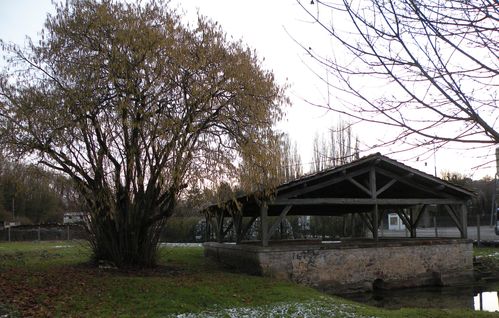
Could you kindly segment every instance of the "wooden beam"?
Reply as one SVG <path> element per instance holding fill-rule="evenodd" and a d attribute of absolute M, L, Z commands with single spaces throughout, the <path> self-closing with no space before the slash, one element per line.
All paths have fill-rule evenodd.
<path fill-rule="evenodd" d="M 217 209 L 215 213 L 216 213 L 216 219 L 217 229 L 216 234 L 217 242 L 222 243 L 224 238 L 223 231 L 224 213 L 222 209 Z"/>
<path fill-rule="evenodd" d="M 243 218 L 241 213 L 237 213 L 232 215 L 233 224 L 235 235 L 236 244 L 237 242 L 238 244 L 241 240 L 242 224 L 242 222 Z"/>
<path fill-rule="evenodd" d="M 379 198 L 375 199 L 369 198 L 304 198 L 302 199 L 279 199 L 269 202 L 269 205 L 273 206 L 280 205 L 352 205 L 373 205 L 377 203 L 379 205 L 408 205 L 431 204 L 463 204 L 464 201 L 455 199 L 437 198 L 405 198 L 401 199 Z"/>
<path fill-rule="evenodd" d="M 461 207 L 461 217 L 462 227 L 461 238 L 466 239 L 468 238 L 467 231 L 467 213 L 468 213 L 466 204 L 462 204 Z"/>
<path fill-rule="evenodd" d="M 419 213 L 416 218 L 416 219 L 413 224 L 416 228 L 421 219 L 423 214 L 426 212 L 428 205 L 426 204 L 424 205 L 423 205 L 419 211 Z"/>
<path fill-rule="evenodd" d="M 369 213 L 360 213 L 359 216 L 363 223 L 367 225 L 368 229 L 372 232 L 373 232 L 373 228 L 371 216 L 370 217 Z M 352 218 L 355 218 L 353 217 L 357 214 L 352 214 Z"/>
<path fill-rule="evenodd" d="M 370 196 L 371 194 L 370 190 L 365 187 L 361 184 L 351 177 L 346 178 L 353 184 L 360 189 Z"/>
<path fill-rule="evenodd" d="M 444 205 L 448 213 L 455 224 L 458 228 L 461 233 L 461 236 L 463 236 L 463 228 L 460 220 L 459 219 L 457 214 L 452 207 L 453 206 L 448 205 Z"/>
<path fill-rule="evenodd" d="M 439 191 L 441 191 L 445 189 L 445 185 L 441 184 L 437 186 L 434 188 L 434 190 Z"/>
<path fill-rule="evenodd" d="M 268 206 L 266 202 L 263 202 L 260 207 L 261 227 L 261 234 L 262 238 L 261 242 L 264 247 L 268 246 L 269 240 L 268 233 Z"/>
<path fill-rule="evenodd" d="M 374 167 L 371 167 L 371 169 L 369 174 L 370 190 L 371 198 L 374 202 L 372 222 L 373 228 L 372 234 L 375 241 L 378 241 L 378 231 L 379 225 L 378 218 L 379 220 L 378 211 L 377 192 L 376 179 L 376 171 Z"/>
<path fill-rule="evenodd" d="M 293 190 L 288 192 L 280 191 L 284 193 L 278 193 L 277 198 L 289 198 L 298 195 L 300 195 L 314 191 L 331 185 L 337 183 L 347 180 L 350 176 L 352 178 L 356 176 L 361 175 L 368 172 L 370 168 L 365 168 L 346 175 L 342 174 L 341 176 L 335 178 L 329 179 L 323 182 L 305 187 L 306 188 L 301 188 Z"/>
<path fill-rule="evenodd" d="M 414 212 L 414 208 L 411 207 L 409 210 L 409 218 L 411 226 L 410 232 L 410 236 L 411 238 L 415 238 L 416 236 L 416 228 L 414 224 L 415 219 Z"/>
<path fill-rule="evenodd" d="M 382 193 L 388 189 L 394 184 L 398 181 L 395 179 L 393 179 L 388 182 L 382 187 L 378 190 L 377 189 L 376 195 L 378 196 Z"/>
<path fill-rule="evenodd" d="M 385 211 L 379 211 L 378 229 L 381 225 L 384 217 Z"/>
<path fill-rule="evenodd" d="M 211 237 L 210 229 L 211 225 L 211 217 L 207 212 L 205 215 L 205 220 L 206 224 L 205 229 L 205 240 L 206 242 L 210 241 Z"/>
<path fill-rule="evenodd" d="M 240 239 L 240 241 L 244 240 L 249 230 L 254 223 L 256 221 L 257 217 L 252 217 L 248 223 L 244 226 L 241 232 Z"/>
<path fill-rule="evenodd" d="M 224 238 L 231 229 L 232 228 L 234 223 L 233 219 L 232 219 L 229 224 L 225 230 L 223 230 L 222 236 L 222 240 Z"/>
<path fill-rule="evenodd" d="M 425 187 L 417 184 L 413 181 L 411 180 L 407 180 L 406 181 L 407 177 L 402 177 L 394 173 L 388 171 L 381 168 L 377 168 L 377 172 L 391 178 L 396 179 L 396 180 L 413 188 L 415 188 L 428 193 L 431 194 L 434 192 L 434 189 L 430 187 Z M 453 198 L 453 197 L 447 194 L 443 193 L 443 195 L 449 198 Z M 414 174 L 411 175 L 414 176 Z"/>
<path fill-rule="evenodd" d="M 378 237 L 379 221 L 378 210 L 378 206 L 379 205 L 375 204 L 372 211 L 373 215 L 373 232 L 372 230 L 374 240 L 377 241 L 378 241 Z"/>
<path fill-rule="evenodd" d="M 283 211 L 280 214 L 278 218 L 270 228 L 269 230 L 268 237 L 270 239 L 276 230 L 279 225 L 286 216 L 291 209 L 292 207 L 292 205 L 287 205 L 289 206 L 284 207 Z"/>
<path fill-rule="evenodd" d="M 396 212 L 408 230 L 410 231 L 410 230 L 412 226 L 410 222 L 408 217 L 403 210 L 399 210 Z"/>

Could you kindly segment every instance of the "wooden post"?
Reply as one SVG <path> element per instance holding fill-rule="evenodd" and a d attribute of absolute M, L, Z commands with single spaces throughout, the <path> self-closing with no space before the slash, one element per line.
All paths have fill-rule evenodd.
<path fill-rule="evenodd" d="M 67 239 L 69 242 L 70 238 L 70 227 L 68 223 L 67 228 Z"/>
<path fill-rule="evenodd" d="M 438 238 L 438 233 L 437 222 L 436 215 L 434 215 L 433 218 L 433 223 L 435 231 L 435 237 Z"/>
<path fill-rule="evenodd" d="M 218 243 L 223 243 L 224 237 L 224 231 L 223 227 L 224 219 L 224 211 L 221 209 L 217 209 L 216 214 L 217 229 L 216 234 L 216 238 Z"/>
<path fill-rule="evenodd" d="M 461 215 L 462 231 L 461 236 L 463 239 L 467 239 L 468 238 L 467 231 L 467 226 L 468 228 L 467 221 L 467 208 L 465 204 L 462 204 L 461 207 Z"/>
<path fill-rule="evenodd" d="M 209 211 L 206 215 L 205 220 L 205 242 L 211 241 L 210 240 L 210 217 L 208 215 Z"/>
<path fill-rule="evenodd" d="M 384 235 L 384 219 L 382 215 L 381 217 L 380 223 L 381 225 L 381 237 L 385 236 Z"/>
<path fill-rule="evenodd" d="M 361 237 L 364 237 L 366 232 L 366 222 L 361 222 L 361 227 L 362 225 L 361 232 Z M 362 218 L 362 216 L 360 213 L 359 216 L 360 217 Z M 353 215 L 355 215 L 354 213 Z"/>
<path fill-rule="evenodd" d="M 481 214 L 477 213 L 477 225 L 476 223 L 477 229 L 477 247 L 480 247 L 481 243 L 480 232 L 480 215 Z"/>
<path fill-rule="evenodd" d="M 38 226 L 37 233 L 37 238 L 39 242 L 41 239 L 40 235 L 41 237 L 40 232 L 40 226 Z"/>
<path fill-rule="evenodd" d="M 378 242 L 378 230 L 379 226 L 378 213 L 378 206 L 377 201 L 374 205 L 373 210 L 372 223 L 373 227 L 372 231 L 374 240 Z M 377 197 L 376 180 L 376 176 L 375 169 L 373 166 L 370 171 L 370 176 L 369 178 L 370 182 L 370 186 L 371 198 L 375 200 L 376 202 Z"/>
<path fill-rule="evenodd" d="M 346 237 L 347 235 L 347 221 L 346 219 L 347 215 L 343 215 L 342 220 L 343 218 L 343 235 L 341 236 Z"/>
<path fill-rule="evenodd" d="M 414 208 L 410 208 L 409 211 L 409 213 L 410 217 L 409 222 L 411 226 L 410 227 L 410 236 L 411 238 L 415 238 L 416 236 L 416 227 L 414 217 Z"/>
<path fill-rule="evenodd" d="M 8 229 L 8 241 L 11 242 L 11 226 L 9 226 Z"/>
<path fill-rule="evenodd" d="M 268 229 L 268 206 L 266 202 L 263 202 L 260 207 L 261 226 L 261 230 L 262 246 L 266 247 L 269 243 L 269 239 L 268 234 L 269 234 Z"/>
<path fill-rule="evenodd" d="M 236 243 L 241 243 L 239 242 L 243 239 L 241 238 L 242 232 L 243 216 L 239 213 L 234 213 L 232 216 L 234 232 L 235 232 L 235 239 Z"/>
<path fill-rule="evenodd" d="M 349 214 L 351 215 L 351 221 L 350 219 L 351 227 L 351 233 L 350 233 L 352 238 L 355 237 L 355 218 L 356 214 L 353 213 Z"/>

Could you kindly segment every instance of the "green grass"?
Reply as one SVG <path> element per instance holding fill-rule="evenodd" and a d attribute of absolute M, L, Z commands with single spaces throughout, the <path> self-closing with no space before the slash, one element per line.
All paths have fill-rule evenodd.
<path fill-rule="evenodd" d="M 497 317 L 497 314 L 476 312 L 469 310 L 410 309 L 388 310 L 366 306 L 321 293 L 317 290 L 287 282 L 228 271 L 203 257 L 201 248 L 161 248 L 160 253 L 160 266 L 154 269 L 137 272 L 98 269 L 82 263 L 87 262 L 91 254 L 84 243 L 49 242 L 35 243 L 0 243 L 0 316 L 9 311 L 12 316 L 107 317 L 174 317 L 182 313 L 186 317 L 304 317 L 351 317 Z M 495 250 L 481 251 L 479 255 L 492 255 Z"/>
<path fill-rule="evenodd" d="M 58 266 L 76 264 L 84 262 L 88 260 L 90 256 L 90 251 L 86 242 L 82 241 L 75 241 L 43 242 L 38 242 L 22 242 L 0 243 L 0 253 L 1 257 L 0 264 L 0 268 L 4 269 L 11 268 L 29 268 L 36 267 L 37 269 Z"/>
<path fill-rule="evenodd" d="M 499 248 L 491 247 L 481 247 L 479 248 L 474 248 L 474 256 L 491 258 L 499 261 Z"/>

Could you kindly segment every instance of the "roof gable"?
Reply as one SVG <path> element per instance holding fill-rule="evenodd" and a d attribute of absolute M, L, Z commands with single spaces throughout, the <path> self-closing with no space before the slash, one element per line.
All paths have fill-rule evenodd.
<path fill-rule="evenodd" d="M 375 169 L 376 175 L 376 188 L 380 197 L 404 197 L 411 196 L 416 198 L 420 197 L 451 198 L 466 200 L 474 196 L 473 192 L 408 166 L 378 153 L 375 153 L 347 164 L 306 176 L 277 187 L 277 198 L 289 198 L 310 196 L 315 197 L 322 195 L 341 197 L 354 197 L 371 196 L 368 179 L 371 169 Z"/>

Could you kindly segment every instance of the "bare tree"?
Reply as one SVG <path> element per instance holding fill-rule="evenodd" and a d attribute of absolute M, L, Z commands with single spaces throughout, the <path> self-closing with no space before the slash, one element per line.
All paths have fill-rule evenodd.
<path fill-rule="evenodd" d="M 298 151 L 298 147 L 296 142 L 292 143 L 289 137 L 290 136 L 286 134 L 282 136 L 281 147 L 281 178 L 280 176 L 281 182 L 285 182 L 297 179 L 303 175 L 303 170 L 301 157 Z"/>
<path fill-rule="evenodd" d="M 499 71 L 499 8 L 496 0 L 449 1 L 445 0 L 426 1 L 420 0 L 357 0 L 297 1 L 313 20 L 331 38 L 334 51 L 325 53 L 315 49 L 313 44 L 302 44 L 319 68 L 324 68 L 337 77 L 338 81 L 326 81 L 339 104 L 331 105 L 316 103 L 320 106 L 332 109 L 356 119 L 395 127 L 400 133 L 385 143 L 401 141 L 413 147 L 431 144 L 443 145 L 450 142 L 486 145 L 499 143 L 498 75 Z"/>
<path fill-rule="evenodd" d="M 317 172 L 324 170 L 328 167 L 328 163 L 326 159 L 329 152 L 328 145 L 323 136 L 316 132 L 314 136 L 313 144 L 312 171 Z"/>
<path fill-rule="evenodd" d="M 155 263 L 159 235 L 167 219 L 173 212 L 178 196 L 197 180 L 215 180 L 224 176 L 237 175 L 239 158 L 258 158 L 245 163 L 263 162 L 268 151 L 267 142 L 276 138 L 271 125 L 281 117 L 280 105 L 284 102 L 283 89 L 275 84 L 272 73 L 262 70 L 254 53 L 239 42 L 229 42 L 217 24 L 200 17 L 194 28 L 184 26 L 176 14 L 157 2 L 126 4 L 113 1 L 75 0 L 57 6 L 56 15 L 48 17 L 40 44 L 31 43 L 25 48 L 2 44 L 10 69 L 0 73 L 0 139 L 2 146 L 12 154 L 37 160 L 45 166 L 70 176 L 83 195 L 90 213 L 89 231 L 95 259 L 113 262 L 116 266 L 149 266 Z"/>
<path fill-rule="evenodd" d="M 314 138 L 313 145 L 312 171 L 317 172 L 327 168 L 334 167 L 348 163 L 359 158 L 359 142 L 358 137 L 353 137 L 352 125 L 349 123 L 340 119 L 337 125 L 330 128 L 327 136 L 316 134 Z"/>

